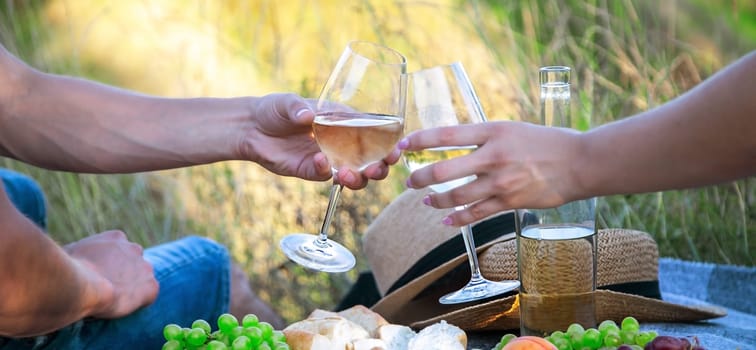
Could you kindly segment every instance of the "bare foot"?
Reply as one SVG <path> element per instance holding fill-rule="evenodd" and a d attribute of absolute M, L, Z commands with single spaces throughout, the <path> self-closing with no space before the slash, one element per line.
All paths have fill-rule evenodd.
<path fill-rule="evenodd" d="M 237 264 L 232 263 L 231 278 L 230 313 L 237 317 L 239 321 L 247 314 L 256 314 L 260 320 L 270 323 L 276 329 L 283 329 L 286 325 L 282 318 L 272 309 L 272 307 L 258 297 L 252 290 L 248 276 Z"/>

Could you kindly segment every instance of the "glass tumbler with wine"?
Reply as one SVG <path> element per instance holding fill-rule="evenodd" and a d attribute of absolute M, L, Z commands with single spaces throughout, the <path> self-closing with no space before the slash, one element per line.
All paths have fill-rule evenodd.
<path fill-rule="evenodd" d="M 461 63 L 456 62 L 448 65 L 441 65 L 417 71 L 408 74 L 408 86 L 407 109 L 405 121 L 405 129 L 407 133 L 415 130 L 472 123 L 481 123 L 487 120 L 470 81 Z M 459 290 L 441 297 L 439 301 L 443 304 L 463 303 L 487 298 L 505 293 L 518 288 L 520 284 L 518 280 L 492 281 L 484 278 L 480 272 L 472 229 L 472 225 L 464 225 L 461 230 L 472 274 L 469 282 Z M 436 162 L 466 155 L 477 149 L 475 145 L 454 147 L 442 147 L 413 152 L 404 152 L 403 159 L 411 172 Z M 444 192 L 463 186 L 475 180 L 475 175 L 469 176 L 430 186 L 433 191 Z"/>
<path fill-rule="evenodd" d="M 302 233 L 289 234 L 280 241 L 281 250 L 293 261 L 310 269 L 327 272 L 345 272 L 355 266 L 355 257 L 346 247 L 328 238 L 329 227 L 343 187 L 336 180 L 336 170 L 345 167 L 361 171 L 390 154 L 403 133 L 406 86 L 406 59 L 402 54 L 388 47 L 366 41 L 353 41 L 348 44 L 323 88 L 316 106 L 313 133 L 317 143 L 328 159 L 332 167 L 334 181 L 331 190 L 324 220 L 318 234 Z"/>

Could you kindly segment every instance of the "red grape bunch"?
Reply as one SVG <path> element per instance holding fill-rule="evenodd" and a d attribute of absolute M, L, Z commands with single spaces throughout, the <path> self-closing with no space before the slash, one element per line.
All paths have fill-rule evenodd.
<path fill-rule="evenodd" d="M 644 350 L 706 350 L 699 344 L 698 338 L 692 337 L 693 341 L 692 342 L 687 338 L 683 337 L 665 336 L 657 336 L 654 340 L 650 342 L 645 346 Z"/>

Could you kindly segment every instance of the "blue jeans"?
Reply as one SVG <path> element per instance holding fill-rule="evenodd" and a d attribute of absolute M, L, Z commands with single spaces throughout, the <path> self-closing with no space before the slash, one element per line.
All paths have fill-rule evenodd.
<path fill-rule="evenodd" d="M 209 239 L 196 236 L 191 236 L 145 249 L 144 258 L 153 264 L 154 272 L 160 288 L 158 296 L 154 303 L 123 318 L 113 320 L 83 319 L 46 336 L 18 339 L 0 339 L 0 350 L 17 349 L 160 349 L 164 341 L 162 330 L 167 323 L 175 323 L 188 328 L 194 320 L 201 318 L 213 323 L 221 313 L 228 312 L 230 293 L 230 257 L 225 247 Z M 40 226 L 44 226 L 44 218 L 35 217 L 40 213 L 44 214 L 45 210 L 34 205 L 44 205 L 43 195 L 34 181 L 22 175 L 0 169 L 0 175 L 13 202 Z M 36 193 L 26 193 L 17 189 L 31 190 Z"/>
<path fill-rule="evenodd" d="M 34 180 L 27 176 L 7 169 L 0 168 L 0 179 L 5 187 L 6 192 L 10 199 L 18 209 L 23 214 L 42 228 L 46 229 L 46 200 L 40 187 Z"/>

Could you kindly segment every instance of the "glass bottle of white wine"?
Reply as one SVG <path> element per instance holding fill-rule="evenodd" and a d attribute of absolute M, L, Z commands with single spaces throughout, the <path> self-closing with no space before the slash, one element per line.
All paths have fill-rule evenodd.
<path fill-rule="evenodd" d="M 596 326 L 594 293 L 596 286 L 596 198 L 570 202 L 555 208 L 518 210 L 516 223 L 518 255 L 518 270 L 521 282 L 520 297 L 521 334 L 543 336 L 558 330 L 565 331 L 570 324 L 577 323 L 588 329 Z M 541 122 L 544 126 L 574 128 L 573 121 L 570 115 L 570 68 L 562 66 L 542 67 L 539 72 L 540 92 Z"/>

